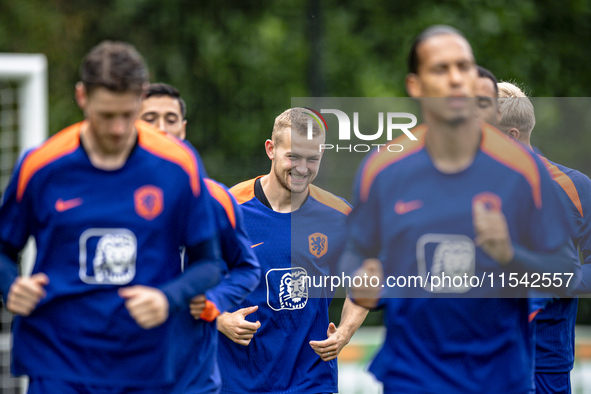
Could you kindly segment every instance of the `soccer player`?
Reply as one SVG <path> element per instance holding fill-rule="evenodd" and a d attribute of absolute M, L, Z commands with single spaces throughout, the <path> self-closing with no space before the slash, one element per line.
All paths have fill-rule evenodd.
<path fill-rule="evenodd" d="M 404 150 L 396 155 L 384 150 L 369 155 L 360 169 L 355 187 L 356 205 L 350 216 L 350 233 L 348 249 L 341 262 L 345 271 L 382 277 L 453 276 L 493 274 L 495 284 L 486 283 L 477 288 L 474 284 L 431 286 L 436 281 L 427 281 L 427 286 L 410 289 L 385 289 L 380 300 L 381 287 L 352 288 L 353 299 L 364 306 L 384 306 L 387 331 L 385 342 L 369 369 L 383 383 L 385 392 L 426 393 L 527 393 L 533 389 L 531 376 L 533 357 L 528 324 L 528 300 L 524 298 L 495 298 L 505 295 L 527 295 L 525 288 L 504 294 L 497 280 L 501 274 L 541 272 L 571 274 L 578 270 L 575 262 L 564 260 L 571 231 L 562 203 L 543 164 L 522 146 L 510 140 L 497 130 L 485 124 L 476 116 L 474 94 L 478 75 L 470 44 L 456 29 L 437 25 L 421 33 L 411 47 L 406 85 L 410 96 L 418 98 L 425 123 L 412 132 L 419 140 L 415 142 L 403 136 L 391 142 L 403 145 Z M 393 294 L 426 298 L 387 298 Z"/>
<path fill-rule="evenodd" d="M 260 267 L 245 231 L 241 209 L 224 186 L 210 179 L 205 178 L 205 182 L 214 201 L 213 205 L 220 234 L 221 257 L 225 264 L 221 267 L 224 278 L 219 285 L 207 291 L 206 295 L 200 295 L 194 298 L 191 304 L 191 313 L 198 321 L 187 315 L 182 317 L 175 333 L 181 337 L 181 330 L 185 330 L 186 341 L 179 342 L 179 347 L 173 351 L 177 364 L 175 384 L 172 393 L 199 393 L 218 392 L 222 384 L 217 363 L 213 362 L 217 357 L 217 331 L 214 321 L 221 311 L 225 311 L 239 304 L 260 283 Z M 184 140 L 187 121 L 185 119 L 185 104 L 177 89 L 167 84 L 150 84 L 140 112 L 140 118 L 177 137 Z M 211 361 L 206 372 L 202 362 L 207 360 Z M 207 332 L 207 339 L 194 333 Z"/>
<path fill-rule="evenodd" d="M 497 80 L 493 73 L 481 66 L 477 66 L 478 73 L 478 77 L 475 91 L 477 106 L 480 118 L 485 122 L 496 127 L 500 119 L 500 114 L 497 99 L 498 95 Z"/>
<path fill-rule="evenodd" d="M 536 315 L 536 346 L 535 375 L 536 393 L 571 393 L 570 376 L 574 361 L 574 347 L 575 327 L 578 298 L 553 299 L 545 308 Z M 537 155 L 547 167 L 559 190 L 567 197 L 569 213 L 575 222 L 574 246 L 579 248 L 582 253 L 585 263 L 582 267 L 583 280 L 589 274 L 591 258 L 591 193 L 591 179 L 580 172 L 550 161 L 541 155 Z M 523 144 L 532 151 L 531 136 L 535 123 L 534 107 L 522 90 L 511 83 L 503 82 L 499 85 L 499 101 L 501 116 L 499 129 Z M 589 280 L 584 280 L 574 292 L 581 293 L 590 291 Z M 573 259 L 580 259 L 577 251 L 573 250 Z"/>
<path fill-rule="evenodd" d="M 0 288 L 8 309 L 16 314 L 13 326 L 13 374 L 30 376 L 29 393 L 168 393 L 173 379 L 169 348 L 177 339 L 170 330 L 177 316 L 188 313 L 190 299 L 218 283 L 220 274 L 216 229 L 208 189 L 201 177 L 195 154 L 176 139 L 137 119 L 147 79 L 147 69 L 139 53 L 130 44 L 106 41 L 92 49 L 83 60 L 75 93 L 76 101 L 84 113 L 85 120 L 60 131 L 37 148 L 27 152 L 17 164 L 0 208 Z M 16 263 L 17 255 L 31 234 L 36 238 L 37 257 L 30 277 L 18 276 Z M 181 246 L 186 246 L 189 264 L 182 274 L 178 254 Z"/>
<path fill-rule="evenodd" d="M 186 127 L 187 123 L 186 116 L 186 105 L 179 92 L 176 88 L 170 85 L 162 83 L 154 83 L 149 85 L 144 99 L 142 102 L 142 107 L 140 113 L 140 118 L 158 128 L 182 140 L 186 138 Z"/>
<path fill-rule="evenodd" d="M 328 320 L 328 309 L 332 296 L 331 290 L 321 286 L 314 287 L 311 278 L 320 279 L 336 272 L 338 258 L 344 248 L 346 240 L 345 220 L 351 209 L 346 201 L 311 184 L 318 172 L 322 156 L 319 146 L 325 141 L 324 129 L 313 123 L 313 139 L 307 140 L 308 112 L 302 108 L 291 108 L 276 117 L 271 139 L 265 142 L 266 152 L 272 163 L 270 173 L 241 183 L 230 189 L 243 209 L 246 228 L 253 242 L 264 276 L 256 290 L 233 312 L 220 315 L 217 319 L 220 338 L 219 360 L 222 365 L 223 393 L 332 393 L 338 391 L 336 358 L 366 317 L 367 310 L 347 300 L 343 308 L 341 322 L 338 328 Z"/>

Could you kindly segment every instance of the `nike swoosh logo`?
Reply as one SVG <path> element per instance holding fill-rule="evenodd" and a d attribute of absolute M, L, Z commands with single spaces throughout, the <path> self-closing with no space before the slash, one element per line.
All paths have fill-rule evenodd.
<path fill-rule="evenodd" d="M 397 214 L 402 215 L 420 208 L 424 205 L 423 204 L 422 200 L 415 200 L 407 202 L 405 202 L 402 200 L 398 200 L 394 206 L 394 210 Z"/>
<path fill-rule="evenodd" d="M 55 202 L 55 207 L 56 211 L 61 212 L 67 211 L 68 210 L 79 206 L 83 204 L 83 199 L 81 198 L 76 198 L 68 200 L 65 201 L 60 198 Z"/>
<path fill-rule="evenodd" d="M 263 244 L 265 242 L 262 242 L 251 246 L 251 248 L 254 248 Z"/>

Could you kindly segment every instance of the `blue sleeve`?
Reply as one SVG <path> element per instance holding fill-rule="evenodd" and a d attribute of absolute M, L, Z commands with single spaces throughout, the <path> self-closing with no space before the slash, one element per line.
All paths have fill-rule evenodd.
<path fill-rule="evenodd" d="M 378 214 L 379 210 L 379 202 L 376 191 L 376 184 L 375 181 L 366 199 L 362 198 L 361 193 L 361 184 L 364 166 L 367 160 L 372 155 L 368 155 L 361 164 L 357 172 L 353 188 L 353 209 L 347 219 L 348 232 L 349 234 L 345 251 L 339 261 L 339 271 L 347 276 L 352 276 L 356 270 L 360 267 L 365 259 L 370 258 L 377 258 L 380 250 L 379 218 Z M 381 299 L 378 304 L 377 308 L 384 307 Z M 354 303 L 356 301 L 349 296 Z"/>
<path fill-rule="evenodd" d="M 361 192 L 361 185 L 365 160 L 358 170 L 353 188 L 353 209 L 347 219 L 349 234 L 346 250 L 341 260 L 340 269 L 346 274 L 350 274 L 361 265 L 362 261 L 367 258 L 377 258 L 380 250 L 379 217 L 379 201 L 376 190 L 378 183 L 374 182 L 366 198 L 362 197 Z"/>
<path fill-rule="evenodd" d="M 235 214 L 235 229 L 233 228 L 225 211 L 221 205 L 215 202 L 220 228 L 220 239 L 222 258 L 227 264 L 229 271 L 219 285 L 205 293 L 207 300 L 213 303 L 219 312 L 224 312 L 239 304 L 258 286 L 261 275 L 260 265 L 251 247 L 252 243 L 248 237 L 244 228 L 242 212 L 235 199 L 228 193 L 233 205 Z"/>
<path fill-rule="evenodd" d="M 528 238 L 525 244 L 521 243 L 533 252 L 551 253 L 557 251 L 574 238 L 575 230 L 575 225 L 572 217 L 569 213 L 568 203 L 566 195 L 559 192 L 556 182 L 552 180 L 545 166 L 537 156 L 533 155 L 539 170 L 541 195 L 541 206 L 537 206 L 530 196 L 530 206 L 529 211 L 525 206 L 523 212 L 529 212 L 528 217 L 521 217 L 527 227 Z M 557 261 L 556 264 L 560 265 L 563 262 Z"/>
<path fill-rule="evenodd" d="M 194 154 L 196 158 L 200 171 L 200 176 L 203 178 L 209 178 L 205 167 L 201 157 L 197 150 L 192 143 L 186 139 L 182 141 L 189 147 L 190 147 Z"/>
<path fill-rule="evenodd" d="M 191 299 L 196 295 L 205 293 L 207 289 L 213 287 L 219 283 L 220 278 L 219 247 L 216 239 L 214 238 L 197 245 L 187 248 L 186 252 L 189 260 L 189 265 L 181 275 L 160 287 L 167 298 L 169 303 L 169 313 L 175 313 L 188 310 Z"/>
<path fill-rule="evenodd" d="M 577 190 L 582 210 L 582 217 L 577 210 L 573 210 L 577 215 L 577 234 L 575 239 L 583 258 L 583 263 L 581 267 L 581 280 L 574 294 L 580 294 L 591 293 L 591 180 L 585 175 L 577 171 L 571 178 Z"/>
<path fill-rule="evenodd" d="M 21 200 L 17 201 L 18 174 L 25 154 L 18 161 L 9 183 L 3 195 L 2 204 L 0 207 L 0 291 L 5 300 L 10 286 L 18 275 L 17 260 L 18 254 L 24 247 L 31 233 L 30 229 L 30 225 L 32 209 L 29 205 L 28 195 L 26 191 Z"/>
<path fill-rule="evenodd" d="M 171 313 L 188 310 L 191 299 L 196 295 L 204 294 L 206 290 L 218 284 L 220 279 L 220 254 L 216 218 L 212 211 L 214 202 L 203 179 L 199 173 L 199 192 L 196 196 L 191 189 L 187 188 L 186 206 L 182 207 L 186 213 L 183 218 L 181 227 L 182 242 L 185 247 L 188 260 L 188 266 L 180 276 L 160 287 L 167 297 L 169 302 L 169 309 Z M 198 167 L 200 173 L 202 168 Z"/>

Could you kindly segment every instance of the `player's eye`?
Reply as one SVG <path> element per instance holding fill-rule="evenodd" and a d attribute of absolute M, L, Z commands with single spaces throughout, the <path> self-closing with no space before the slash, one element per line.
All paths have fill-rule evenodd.
<path fill-rule="evenodd" d="M 479 107 L 484 109 L 489 107 L 492 105 L 492 101 L 490 98 L 484 97 L 478 97 L 477 100 L 477 104 Z"/>
<path fill-rule="evenodd" d="M 472 63 L 468 62 L 461 62 L 458 66 L 460 70 L 465 71 L 469 71 L 472 67 Z"/>

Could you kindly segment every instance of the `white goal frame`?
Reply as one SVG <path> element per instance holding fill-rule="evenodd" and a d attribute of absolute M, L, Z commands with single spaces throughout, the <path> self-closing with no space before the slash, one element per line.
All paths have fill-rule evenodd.
<path fill-rule="evenodd" d="M 17 129 L 19 154 L 26 150 L 41 144 L 48 136 L 48 107 L 47 66 L 47 57 L 43 54 L 30 54 L 0 53 L 0 80 L 17 83 L 18 123 L 18 131 Z M 34 262 L 36 250 L 34 241 L 31 237 L 21 256 L 22 272 L 26 275 L 30 274 Z M 21 387 L 24 394 L 26 390 L 27 382 L 25 378 Z"/>
<path fill-rule="evenodd" d="M 48 137 L 48 119 L 47 57 L 43 54 L 28 54 L 0 53 L 0 80 L 14 81 L 18 83 L 17 96 L 19 109 L 18 128 L 18 141 L 20 152 L 40 144 Z M 23 273 L 29 273 L 32 268 L 35 253 L 31 240 L 24 251 L 22 257 Z"/>

